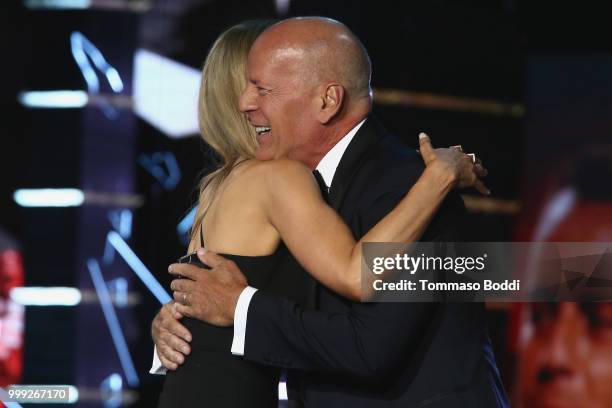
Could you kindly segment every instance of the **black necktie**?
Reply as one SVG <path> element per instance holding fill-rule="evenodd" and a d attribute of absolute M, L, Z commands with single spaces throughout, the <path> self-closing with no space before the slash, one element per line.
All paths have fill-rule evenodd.
<path fill-rule="evenodd" d="M 320 189 L 324 199 L 327 200 L 329 192 L 329 188 L 326 184 L 322 176 L 318 170 L 314 170 L 313 173 L 314 176 Z"/>

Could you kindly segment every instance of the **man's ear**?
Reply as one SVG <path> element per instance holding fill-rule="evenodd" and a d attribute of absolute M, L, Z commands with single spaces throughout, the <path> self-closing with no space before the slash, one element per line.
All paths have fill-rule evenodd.
<path fill-rule="evenodd" d="M 320 95 L 320 107 L 317 115 L 320 123 L 325 124 L 329 122 L 340 113 L 344 103 L 345 93 L 344 87 L 338 83 L 330 83 L 323 86 Z"/>

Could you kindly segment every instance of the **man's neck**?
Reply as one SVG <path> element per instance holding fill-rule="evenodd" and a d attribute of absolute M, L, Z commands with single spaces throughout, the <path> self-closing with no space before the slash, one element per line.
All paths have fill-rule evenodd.
<path fill-rule="evenodd" d="M 349 145 L 365 121 L 367 119 L 363 119 L 350 129 L 329 149 L 316 166 L 316 170 L 318 170 L 327 186 L 330 187 L 339 164 Z"/>
<path fill-rule="evenodd" d="M 368 113 L 366 113 L 349 118 L 345 118 L 341 123 L 337 123 L 326 132 L 321 135 L 320 142 L 316 151 L 312 152 L 311 156 L 304 160 L 300 160 L 312 170 L 316 168 L 320 162 L 334 147 L 342 139 L 356 126 L 367 118 Z"/>

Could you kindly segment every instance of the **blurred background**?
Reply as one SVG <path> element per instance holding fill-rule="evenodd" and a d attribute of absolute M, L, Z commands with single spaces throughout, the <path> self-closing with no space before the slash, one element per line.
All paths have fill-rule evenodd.
<path fill-rule="evenodd" d="M 472 241 L 612 241 L 612 38 L 605 12 L 596 4 L 517 0 L 348 1 L 344 0 L 15 0 L 3 3 L 0 18 L 2 65 L 0 166 L 0 384 L 67 384 L 79 391 L 72 404 L 85 407 L 154 406 L 163 379 L 149 374 L 152 352 L 149 324 L 162 303 L 169 300 L 167 265 L 185 253 L 197 181 L 212 165 L 209 152 L 198 138 L 196 108 L 201 66 L 212 41 L 227 27 L 245 19 L 316 15 L 332 17 L 345 22 L 362 40 L 373 58 L 374 112 L 388 128 L 416 147 L 418 132 L 427 131 L 436 146 L 462 145 L 466 151 L 476 151 L 490 171 L 486 182 L 493 194 L 485 199 L 468 190 L 463 196 L 469 212 L 465 232 Z M 515 406 L 546 406 L 548 393 L 569 389 L 566 401 L 582 396 L 581 406 L 612 408 L 612 309 L 606 304 L 521 305 L 492 303 L 489 307 L 490 329 L 503 379 Z"/>

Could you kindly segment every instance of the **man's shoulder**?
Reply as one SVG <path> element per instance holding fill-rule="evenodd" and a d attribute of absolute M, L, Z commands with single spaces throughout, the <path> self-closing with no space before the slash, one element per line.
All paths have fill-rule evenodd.
<path fill-rule="evenodd" d="M 371 146 L 363 160 L 359 173 L 363 177 L 371 180 L 372 184 L 378 186 L 377 190 L 381 189 L 386 190 L 402 190 L 408 188 L 415 183 L 425 168 L 423 161 L 418 151 L 403 140 L 397 136 L 391 133 L 385 133 L 376 143 Z"/>
<path fill-rule="evenodd" d="M 362 163 L 368 166 L 378 166 L 383 167 L 383 172 L 397 171 L 398 166 L 406 169 L 408 166 L 415 172 L 421 173 L 424 167 L 420 154 L 415 148 L 418 139 L 415 136 L 415 144 L 410 144 L 405 140 L 390 132 L 374 117 L 370 116 L 362 129 L 367 146 L 363 151 L 364 153 Z"/>
<path fill-rule="evenodd" d="M 387 202 L 396 204 L 410 189 L 417 181 L 425 168 L 421 155 L 416 149 L 399 137 L 391 133 L 385 132 L 370 148 L 362 163 L 361 167 L 355 175 L 355 181 L 352 192 L 354 196 L 359 196 L 362 210 L 370 211 L 376 203 Z M 443 218 L 447 222 L 450 218 L 454 221 L 464 215 L 465 209 L 462 200 L 455 190 L 448 194 L 433 221 Z M 429 237 L 431 233 L 424 236 Z"/>
<path fill-rule="evenodd" d="M 404 166 L 404 167 L 409 166 L 421 171 L 424 169 L 424 164 L 420 154 L 415 148 L 393 133 L 385 133 L 377 145 L 373 150 L 372 160 L 376 163 L 387 163 L 387 167 Z"/>

